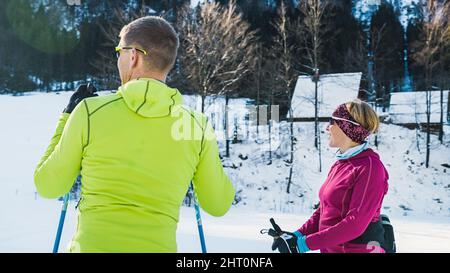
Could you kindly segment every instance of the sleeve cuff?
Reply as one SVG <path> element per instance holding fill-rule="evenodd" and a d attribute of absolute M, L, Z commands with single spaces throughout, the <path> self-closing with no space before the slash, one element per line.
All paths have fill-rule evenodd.
<path fill-rule="evenodd" d="M 298 231 L 294 232 L 294 233 L 297 237 L 297 245 L 300 253 L 305 253 L 309 251 L 310 251 L 310 249 L 306 241 L 307 236 L 302 235 L 302 233 Z"/>
<path fill-rule="evenodd" d="M 317 250 L 321 248 L 317 246 L 314 241 L 314 236 L 309 235 L 305 237 L 305 242 L 309 249 L 312 250 Z"/>

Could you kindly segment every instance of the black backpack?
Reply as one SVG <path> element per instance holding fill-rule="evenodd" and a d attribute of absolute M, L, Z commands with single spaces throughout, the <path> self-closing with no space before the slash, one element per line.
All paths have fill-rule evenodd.
<path fill-rule="evenodd" d="M 381 213 L 379 221 L 370 223 L 362 235 L 348 243 L 363 244 L 368 244 L 372 242 L 376 242 L 384 249 L 386 253 L 396 253 L 396 246 L 394 232 L 393 227 L 388 216 Z"/>
<path fill-rule="evenodd" d="M 380 220 L 384 229 L 384 248 L 387 254 L 388 253 L 396 253 L 396 246 L 393 227 L 387 215 L 382 214 L 381 216 L 380 214 Z"/>

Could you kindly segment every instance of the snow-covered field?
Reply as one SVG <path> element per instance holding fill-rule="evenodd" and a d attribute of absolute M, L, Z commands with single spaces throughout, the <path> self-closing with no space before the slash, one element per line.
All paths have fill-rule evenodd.
<path fill-rule="evenodd" d="M 294 162 L 293 182 L 290 194 L 286 193 L 289 168 L 285 161 L 288 157 L 289 146 L 286 123 L 281 123 L 279 133 L 273 146 L 273 163 L 269 165 L 266 127 L 260 130 L 259 137 L 252 128 L 248 133 L 251 139 L 231 145 L 231 157 L 224 160 L 224 164 L 239 193 L 240 201 L 223 218 L 215 218 L 202 213 L 207 243 L 209 252 L 270 252 L 271 239 L 259 233 L 260 229 L 269 227 L 269 218 L 274 217 L 284 230 L 293 230 L 301 225 L 312 211 L 312 207 L 318 200 L 317 193 L 333 161 L 333 150 L 327 148 L 326 124 L 322 124 L 322 150 L 323 154 L 322 173 L 318 172 L 318 153 L 313 147 L 313 124 L 297 124 L 294 129 L 297 140 Z M 42 199 L 36 194 L 33 182 L 33 170 L 48 144 L 60 113 L 69 99 L 71 92 L 58 93 L 47 94 L 33 93 L 18 97 L 0 95 L 0 252 L 50 252 L 53 243 L 61 205 L 59 201 Z M 436 136 L 432 136 L 432 147 L 430 168 L 426 169 L 423 162 L 425 158 L 424 135 L 416 136 L 416 132 L 397 126 L 383 124 L 379 138 L 378 151 L 390 174 L 390 190 L 385 199 L 383 212 L 390 215 L 395 229 L 399 252 L 450 252 L 450 169 L 441 165 L 450 163 L 450 139 L 447 133 L 444 145 L 438 143 Z M 200 248 L 193 208 L 183 208 L 181 214 L 177 236 L 179 252 L 199 252 Z M 61 248 L 67 243 L 73 233 L 76 223 L 74 204 L 69 207 Z"/>
<path fill-rule="evenodd" d="M 264 253 L 271 252 L 271 239 L 266 235 L 261 235 L 259 230 L 270 227 L 269 218 L 273 217 L 282 228 L 288 230 L 294 230 L 307 219 L 307 214 L 295 214 L 260 212 L 233 207 L 228 214 L 220 218 L 216 218 L 203 213 L 202 217 L 208 252 L 245 253 Z M 51 252 L 58 222 L 60 206 L 57 202 L 49 200 L 29 201 L 17 200 L 10 202 L 8 210 L 2 212 L 2 221 L 0 225 L 0 252 Z M 423 218 L 406 217 L 391 219 L 395 225 L 396 239 L 399 252 L 450 252 L 450 219 L 433 217 Z M 195 213 L 193 208 L 182 207 L 177 234 L 178 251 L 185 253 L 200 253 L 201 249 L 195 218 Z M 75 230 L 76 222 L 74 203 L 70 203 L 62 237 L 60 251 L 64 250 Z"/>

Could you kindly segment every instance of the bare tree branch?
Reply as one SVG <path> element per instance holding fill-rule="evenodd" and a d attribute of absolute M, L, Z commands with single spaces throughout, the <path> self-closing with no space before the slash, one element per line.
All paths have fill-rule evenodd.
<path fill-rule="evenodd" d="M 236 89 L 250 71 L 251 65 L 256 57 L 257 40 L 255 31 L 250 31 L 250 25 L 244 21 L 241 14 L 236 11 L 236 1 L 230 1 L 227 7 L 222 7 L 218 2 L 206 2 L 202 4 L 200 10 L 194 10 L 187 6 L 183 9 L 182 19 L 179 26 L 182 41 L 180 59 L 183 68 L 191 85 L 203 98 L 210 94 L 214 94 L 221 95 L 235 91 Z"/>

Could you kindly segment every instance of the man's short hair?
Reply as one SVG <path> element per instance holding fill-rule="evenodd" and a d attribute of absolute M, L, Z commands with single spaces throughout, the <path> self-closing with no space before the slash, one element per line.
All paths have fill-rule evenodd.
<path fill-rule="evenodd" d="M 159 71 L 167 72 L 172 68 L 175 62 L 179 45 L 179 41 L 178 36 L 173 27 L 163 18 L 155 16 L 147 16 L 135 20 L 123 27 L 119 35 L 127 45 L 125 46 L 136 46 L 147 51 L 149 53 L 145 57 L 151 69 L 155 69 Z"/>

